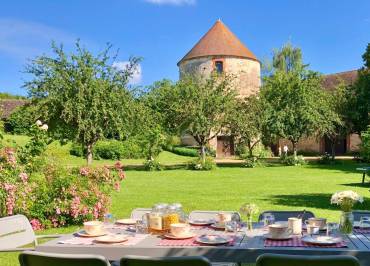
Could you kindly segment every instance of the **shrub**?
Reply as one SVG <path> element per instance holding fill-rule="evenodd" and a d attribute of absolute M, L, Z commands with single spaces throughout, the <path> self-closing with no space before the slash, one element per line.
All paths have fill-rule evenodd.
<path fill-rule="evenodd" d="M 6 120 L 4 125 L 5 129 L 5 131 L 13 134 L 28 135 L 30 134 L 30 129 L 31 127 L 34 123 L 37 118 L 36 111 L 36 107 L 32 105 L 26 104 L 26 105 L 18 107 Z"/>
<path fill-rule="evenodd" d="M 318 163 L 323 164 L 334 164 L 335 162 L 332 158 L 331 154 L 327 153 L 326 151 L 321 157 L 318 162 Z"/>
<path fill-rule="evenodd" d="M 159 171 L 163 170 L 162 166 L 161 165 L 157 160 L 153 159 L 149 159 L 144 162 L 144 169 L 147 171 Z"/>
<path fill-rule="evenodd" d="M 303 156 L 296 156 L 296 157 L 292 155 L 282 155 L 282 157 L 280 157 L 280 162 L 285 165 L 290 166 L 304 165 L 306 163 Z"/>
<path fill-rule="evenodd" d="M 260 162 L 258 158 L 259 157 L 256 157 L 252 156 L 254 157 L 249 157 L 245 158 L 245 161 L 244 166 L 248 168 L 253 168 L 258 166 L 262 164 Z"/>
<path fill-rule="evenodd" d="M 370 162 L 370 125 L 367 130 L 367 131 L 362 132 L 361 137 L 362 141 L 360 149 L 360 155 L 362 160 L 366 162 Z"/>
<path fill-rule="evenodd" d="M 176 154 L 184 156 L 194 157 L 198 157 L 199 156 L 199 152 L 198 149 L 185 147 L 173 147 L 171 151 Z"/>
<path fill-rule="evenodd" d="M 216 163 L 215 163 L 213 158 L 208 156 L 207 155 L 205 162 L 203 162 L 201 158 L 197 158 L 197 159 L 193 161 L 188 164 L 188 168 L 192 170 L 211 170 L 215 168 L 216 168 Z"/>

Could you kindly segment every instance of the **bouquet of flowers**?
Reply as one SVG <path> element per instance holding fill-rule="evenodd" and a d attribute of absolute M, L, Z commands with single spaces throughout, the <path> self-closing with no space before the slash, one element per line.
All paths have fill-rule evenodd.
<path fill-rule="evenodd" d="M 256 204 L 250 203 L 245 203 L 247 204 L 243 204 L 240 208 L 240 212 L 245 215 L 247 216 L 247 228 L 250 230 L 252 230 L 252 219 L 253 215 L 258 213 L 259 211 L 259 210 Z"/>
<path fill-rule="evenodd" d="M 363 199 L 360 195 L 353 191 L 349 190 L 350 191 L 345 191 L 337 192 L 331 196 L 331 204 L 335 204 L 340 206 L 342 213 L 340 221 L 340 229 L 342 233 L 348 234 L 352 233 L 354 221 L 354 217 L 352 211 L 353 206 L 358 202 L 362 203 Z"/>
<path fill-rule="evenodd" d="M 361 203 L 363 202 L 363 198 L 357 193 L 353 191 L 349 190 L 347 191 L 343 191 L 337 192 L 331 196 L 331 204 L 334 204 L 339 205 L 343 212 L 351 212 L 353 207 L 355 203 L 359 202 Z"/>

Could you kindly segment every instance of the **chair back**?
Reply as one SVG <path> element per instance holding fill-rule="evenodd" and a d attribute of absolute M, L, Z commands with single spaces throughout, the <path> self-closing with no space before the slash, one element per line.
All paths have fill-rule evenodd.
<path fill-rule="evenodd" d="M 24 215 L 15 215 L 13 216 L 9 216 L 0 218 L 0 250 L 6 250 L 15 248 L 23 246 L 28 244 L 35 243 L 35 235 L 31 225 L 28 220 Z"/>
<path fill-rule="evenodd" d="M 141 220 L 144 214 L 149 213 L 150 213 L 152 209 L 150 208 L 138 208 L 134 209 L 131 213 L 131 219 L 137 220 Z"/>
<path fill-rule="evenodd" d="M 352 256 L 342 255 L 315 256 L 309 255 L 310 256 L 298 255 L 293 255 L 271 254 L 263 254 L 258 257 L 256 262 L 256 266 L 295 266 L 299 265 L 310 266 L 360 266 L 358 259 Z"/>
<path fill-rule="evenodd" d="M 353 210 L 354 220 L 355 221 L 360 221 L 361 217 L 365 216 L 370 217 L 370 211 L 359 210 L 355 210 L 354 212 Z"/>
<path fill-rule="evenodd" d="M 288 218 L 293 217 L 297 217 L 300 215 L 302 215 L 303 211 L 277 211 L 269 210 L 271 211 L 266 211 L 260 214 L 259 217 L 258 221 L 261 222 L 263 221 L 264 214 L 269 213 L 273 214 L 275 218 L 275 221 L 288 221 Z M 310 211 L 306 211 L 302 218 L 302 221 L 306 221 L 307 219 L 315 217 L 315 215 Z"/>
<path fill-rule="evenodd" d="M 176 257 L 163 257 L 155 258 L 151 257 L 133 256 L 126 256 L 120 259 L 120 266 L 211 266 L 210 261 L 204 257 L 198 256 Z"/>
<path fill-rule="evenodd" d="M 75 255 L 77 254 L 64 254 L 48 253 L 40 252 L 28 251 L 20 254 L 19 257 L 19 261 L 21 266 L 67 266 L 65 265 L 72 266 L 110 266 L 109 262 L 104 257 L 99 255 L 81 254 Z"/>
<path fill-rule="evenodd" d="M 217 220 L 217 214 L 221 212 L 224 213 L 230 213 L 232 216 L 233 220 L 237 221 L 241 221 L 241 217 L 239 213 L 234 211 L 205 211 L 195 210 L 197 211 L 192 211 L 189 215 L 189 219 L 192 220 Z"/>

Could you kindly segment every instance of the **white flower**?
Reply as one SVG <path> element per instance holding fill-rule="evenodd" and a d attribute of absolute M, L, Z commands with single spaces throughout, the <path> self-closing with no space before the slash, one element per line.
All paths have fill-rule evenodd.
<path fill-rule="evenodd" d="M 240 211 L 241 213 L 247 215 L 245 216 L 250 216 L 259 212 L 258 208 L 256 204 L 250 203 L 252 204 L 245 204 L 240 207 Z"/>
<path fill-rule="evenodd" d="M 357 193 L 351 190 L 347 190 L 349 191 L 343 191 L 337 192 L 331 196 L 331 204 L 338 204 L 336 205 L 348 204 L 349 201 L 350 203 L 351 201 L 352 205 L 357 202 L 363 203 L 363 197 L 362 197 Z"/>
<path fill-rule="evenodd" d="M 37 120 L 36 123 L 36 125 L 40 127 L 41 125 L 42 127 L 42 122 L 39 120 Z"/>
<path fill-rule="evenodd" d="M 40 128 L 45 131 L 49 130 L 48 129 L 48 125 L 46 124 L 45 124 L 40 127 Z"/>

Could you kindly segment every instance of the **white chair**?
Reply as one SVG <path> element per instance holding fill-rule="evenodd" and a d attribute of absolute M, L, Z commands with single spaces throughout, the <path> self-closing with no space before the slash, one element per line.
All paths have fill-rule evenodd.
<path fill-rule="evenodd" d="M 205 211 L 195 210 L 197 211 L 192 211 L 189 215 L 189 219 L 192 220 L 212 220 L 216 221 L 217 219 L 217 214 L 221 212 L 224 213 L 229 213 L 232 215 L 232 219 L 236 221 L 241 221 L 241 217 L 239 213 L 234 211 Z"/>
<path fill-rule="evenodd" d="M 354 217 L 354 221 L 360 221 L 361 217 L 365 216 L 370 217 L 370 211 L 360 210 L 354 210 L 353 213 Z"/>
<path fill-rule="evenodd" d="M 31 225 L 28 220 L 24 215 L 16 215 L 0 218 L 0 252 L 22 251 L 27 250 L 33 250 L 33 247 L 27 248 L 21 247 L 26 245 L 33 244 L 35 247 L 38 243 L 37 239 L 44 238 L 53 238 L 62 236 L 60 235 L 35 235 Z"/>
<path fill-rule="evenodd" d="M 138 208 L 134 209 L 131 213 L 131 219 L 137 220 L 141 220 L 144 214 L 149 213 L 150 213 L 152 209 L 150 208 Z"/>

